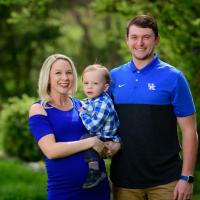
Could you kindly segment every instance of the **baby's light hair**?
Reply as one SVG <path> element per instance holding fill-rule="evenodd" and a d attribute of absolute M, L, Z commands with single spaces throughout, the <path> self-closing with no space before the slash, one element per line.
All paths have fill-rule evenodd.
<path fill-rule="evenodd" d="M 99 64 L 94 64 L 92 65 L 88 65 L 84 70 L 82 74 L 82 80 L 83 82 L 83 77 L 86 72 L 95 71 L 101 70 L 102 71 L 102 75 L 103 75 L 105 79 L 107 84 L 110 84 L 111 80 L 109 73 L 109 71 L 106 67 Z"/>

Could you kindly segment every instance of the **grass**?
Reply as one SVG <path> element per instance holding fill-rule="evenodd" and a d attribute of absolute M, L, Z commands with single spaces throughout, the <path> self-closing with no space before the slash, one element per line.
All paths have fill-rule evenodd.
<path fill-rule="evenodd" d="M 33 170 L 30 166 L 18 160 L 10 160 L 0 159 L 0 173 L 1 171 L 0 180 L 0 199 L 3 200 L 46 200 L 46 172 L 44 171 L 37 171 Z M 200 198 L 200 168 L 199 166 L 195 173 L 195 177 L 194 190 L 193 200 L 199 200 Z M 110 160 L 106 158 L 106 164 L 107 168 L 109 168 Z"/>
<path fill-rule="evenodd" d="M 23 163 L 17 160 L 0 160 L 0 172 L 1 170 L 0 181 L 1 184 L 0 189 L 0 199 L 3 200 L 46 200 L 46 173 L 41 171 L 35 171 L 30 167 Z"/>

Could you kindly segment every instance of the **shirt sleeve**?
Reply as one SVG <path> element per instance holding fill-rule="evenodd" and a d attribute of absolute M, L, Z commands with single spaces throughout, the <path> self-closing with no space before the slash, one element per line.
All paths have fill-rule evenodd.
<path fill-rule="evenodd" d="M 52 129 L 50 124 L 49 123 L 47 116 L 43 115 L 34 115 L 29 118 L 29 129 L 33 135 L 35 140 L 38 142 L 42 137 L 47 135 L 49 134 L 53 134 L 53 129 Z"/>
<path fill-rule="evenodd" d="M 92 132 L 90 133 L 95 133 L 101 129 L 104 125 L 106 120 L 109 115 L 109 109 L 106 103 L 107 102 L 101 101 L 97 101 L 92 103 L 94 104 L 92 105 L 84 105 L 83 111 L 84 112 L 80 113 L 80 116 L 84 125 L 88 131 Z M 93 107 L 91 110 L 91 106 Z M 87 108 L 88 106 L 88 110 Z"/>
<path fill-rule="evenodd" d="M 189 85 L 183 73 L 180 72 L 179 76 L 177 80 L 176 86 L 173 92 L 172 99 L 172 103 L 174 107 L 174 111 L 177 117 L 185 117 L 191 115 L 195 112 L 195 107 L 190 89 Z"/>
<path fill-rule="evenodd" d="M 108 87 L 107 93 L 111 98 L 113 101 L 114 99 L 113 93 L 112 93 L 115 86 L 115 82 L 112 71 L 110 71 L 110 74 L 109 72 L 111 79 L 111 83 L 109 85 L 109 89 Z"/>

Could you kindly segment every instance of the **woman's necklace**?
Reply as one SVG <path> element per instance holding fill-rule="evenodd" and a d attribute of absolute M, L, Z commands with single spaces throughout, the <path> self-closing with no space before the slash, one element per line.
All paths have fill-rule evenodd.
<path fill-rule="evenodd" d="M 62 103 L 64 104 L 58 104 L 53 101 L 51 104 L 53 104 L 51 105 L 59 109 L 64 110 L 68 110 L 72 108 L 72 103 L 70 98 L 66 98 L 68 99 L 64 102 Z"/>

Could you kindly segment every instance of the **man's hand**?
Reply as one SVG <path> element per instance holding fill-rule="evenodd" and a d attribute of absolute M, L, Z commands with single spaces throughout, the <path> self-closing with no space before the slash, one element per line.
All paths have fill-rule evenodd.
<path fill-rule="evenodd" d="M 192 200 L 193 186 L 192 184 L 187 182 L 183 180 L 179 180 L 177 183 L 177 184 L 174 190 L 173 196 L 173 200 Z"/>
<path fill-rule="evenodd" d="M 121 144 L 119 142 L 115 142 L 109 141 L 104 143 L 107 149 L 107 150 L 104 155 L 105 159 L 107 157 L 110 157 L 116 154 L 121 148 Z"/>

